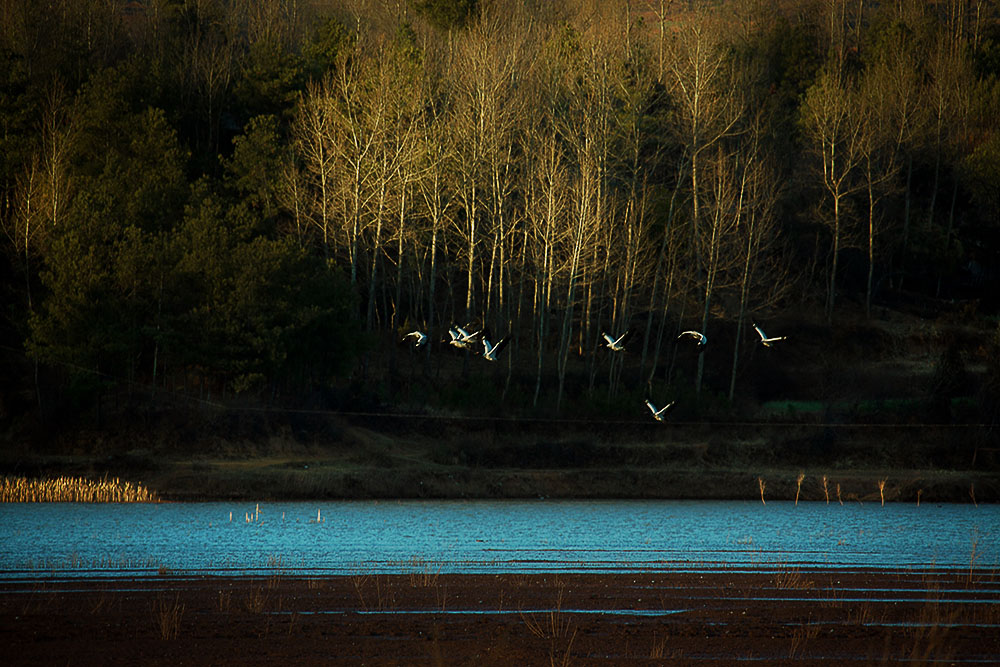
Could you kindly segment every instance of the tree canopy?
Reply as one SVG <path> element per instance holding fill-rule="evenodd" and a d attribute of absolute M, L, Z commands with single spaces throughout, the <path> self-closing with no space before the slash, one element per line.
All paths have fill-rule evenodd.
<path fill-rule="evenodd" d="M 10 0 L 0 10 L 0 221 L 3 231 L 4 344 L 46 367 L 47 393 L 57 395 L 77 377 L 101 377 L 101 384 L 205 395 L 244 395 L 295 403 L 321 389 L 360 379 L 386 397 L 399 388 L 408 353 L 396 343 L 411 328 L 431 332 L 434 347 L 453 323 L 471 321 L 513 339 L 503 358 L 500 397 L 526 408 L 561 404 L 566 394 L 615 396 L 621 386 L 622 363 L 600 355 L 603 332 L 639 331 L 632 346 L 643 382 L 735 394 L 750 316 L 798 305 L 819 304 L 832 320 L 846 292 L 867 305 L 900 285 L 930 295 L 989 294 L 1000 275 L 998 4 L 980 1 L 974 13 L 953 3 L 754 2 L 689 3 L 576 1 L 511 3 L 464 0 L 351 3 L 241 0 L 110 2 L 62 0 L 43 12 L 27 0 Z M 731 352 L 680 373 L 666 344 L 690 326 L 731 341 Z M 508 394 L 512 381 L 527 391 Z"/>

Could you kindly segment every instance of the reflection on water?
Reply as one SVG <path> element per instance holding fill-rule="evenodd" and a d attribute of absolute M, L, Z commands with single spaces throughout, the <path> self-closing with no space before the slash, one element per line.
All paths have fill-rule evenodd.
<path fill-rule="evenodd" d="M 367 572 L 506 572 L 671 570 L 704 567 L 756 567 L 767 564 L 854 567 L 998 567 L 1000 507 L 992 505 L 827 504 L 810 502 L 676 501 L 356 501 L 248 504 L 224 503 L 109 504 L 0 504 L 0 576 L 10 579 L 34 573 L 103 576 L 129 574 L 292 571 L 307 574 Z"/>

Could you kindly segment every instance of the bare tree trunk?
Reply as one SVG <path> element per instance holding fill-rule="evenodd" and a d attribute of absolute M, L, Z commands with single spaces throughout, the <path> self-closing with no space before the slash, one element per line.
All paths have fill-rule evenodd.
<path fill-rule="evenodd" d="M 827 319 L 828 323 L 832 321 L 835 304 L 836 288 L 836 280 L 838 264 L 839 250 L 841 238 L 840 231 L 840 204 L 841 198 L 838 191 L 833 193 L 833 205 L 834 209 L 833 218 L 831 261 L 831 265 L 828 280 L 827 309 Z"/>
<path fill-rule="evenodd" d="M 386 190 L 387 185 L 383 177 L 380 187 L 378 205 L 374 215 L 375 232 L 373 245 L 371 253 L 371 265 L 370 270 L 366 322 L 366 327 L 370 332 L 374 326 L 375 299 L 377 275 L 381 245 L 381 235 L 385 208 Z"/>
<path fill-rule="evenodd" d="M 398 241 L 397 246 L 396 287 L 395 296 L 395 303 L 392 309 L 392 313 L 390 325 L 392 330 L 395 331 L 398 325 L 398 317 L 397 313 L 402 303 L 402 297 L 403 269 L 405 262 L 404 245 L 406 222 L 407 185 L 405 181 L 401 184 L 399 208 L 398 229 L 397 237 Z"/>
<path fill-rule="evenodd" d="M 912 154 L 907 154 L 907 170 L 906 181 L 904 191 L 904 205 L 903 224 L 900 260 L 900 273 L 899 288 L 901 289 L 905 281 L 905 269 L 906 257 L 910 224 L 910 215 L 912 196 Z"/>
<path fill-rule="evenodd" d="M 735 389 L 744 319 L 746 311 L 750 285 L 751 268 L 754 256 L 753 250 L 756 239 L 754 226 L 756 221 L 754 214 L 749 213 L 746 234 L 747 238 L 744 253 L 744 259 L 740 285 L 740 294 L 736 333 L 734 340 L 733 358 L 728 398 L 731 403 L 735 396 Z M 742 214 L 747 185 L 748 171 L 754 167 L 752 162 L 748 161 L 741 175 L 740 190 L 737 207 L 737 227 L 739 227 L 739 219 Z"/>

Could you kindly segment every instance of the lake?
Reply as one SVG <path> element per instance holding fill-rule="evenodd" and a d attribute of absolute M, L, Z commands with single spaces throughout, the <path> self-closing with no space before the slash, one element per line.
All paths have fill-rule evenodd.
<path fill-rule="evenodd" d="M 239 503 L 233 502 L 134 504 L 18 503 L 0 505 L 0 577 L 8 579 L 44 576 L 92 577 L 151 576 L 168 571 L 173 574 L 264 574 L 275 571 L 308 575 L 427 571 L 450 573 L 503 572 L 606 572 L 806 565 L 812 567 L 996 568 L 1000 563 L 1000 505 L 861 503 L 710 501 L 489 501 L 374 501 Z"/>

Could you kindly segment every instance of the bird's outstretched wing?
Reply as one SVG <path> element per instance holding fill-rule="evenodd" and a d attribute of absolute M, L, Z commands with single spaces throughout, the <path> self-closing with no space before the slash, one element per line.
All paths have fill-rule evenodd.
<path fill-rule="evenodd" d="M 754 322 L 753 327 L 756 331 L 760 338 L 762 343 L 766 346 L 770 347 L 772 343 L 784 340 L 786 340 L 787 336 L 773 337 L 768 337 L 766 333 Z"/>
<path fill-rule="evenodd" d="M 506 345 L 508 340 L 506 336 L 493 345 L 488 338 L 484 337 L 483 336 L 482 341 L 484 348 L 483 356 L 490 361 L 496 361 L 497 356 L 503 349 Z"/>
<path fill-rule="evenodd" d="M 653 416 L 658 421 L 663 421 L 664 416 L 674 405 L 676 401 L 672 401 L 663 407 L 658 409 L 647 398 L 646 404 Z"/>
<path fill-rule="evenodd" d="M 403 338 L 403 343 L 409 339 L 413 339 L 413 344 L 415 347 L 419 347 L 425 344 L 428 339 L 427 335 L 417 329 L 406 334 Z"/>
<path fill-rule="evenodd" d="M 685 337 L 689 337 L 695 339 L 701 347 L 707 344 L 707 336 L 706 336 L 700 332 L 692 330 L 688 330 L 681 333 L 677 338 L 680 339 Z"/>
<path fill-rule="evenodd" d="M 494 349 L 494 355 L 498 354 L 505 348 L 509 341 L 509 338 L 505 337 L 499 341 L 495 344 Z"/>

